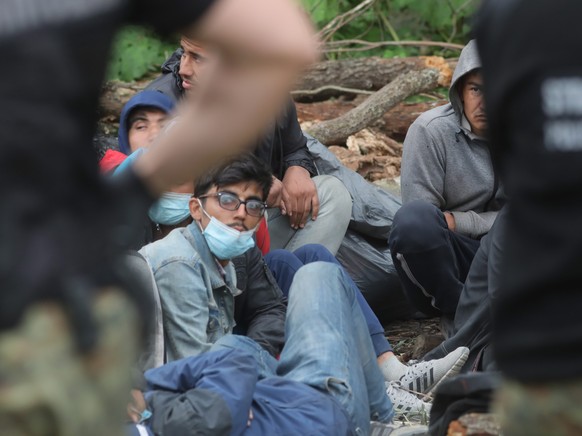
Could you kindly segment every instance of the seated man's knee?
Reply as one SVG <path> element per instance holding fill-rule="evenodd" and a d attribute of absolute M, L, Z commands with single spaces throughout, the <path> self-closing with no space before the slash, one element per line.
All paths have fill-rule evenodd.
<path fill-rule="evenodd" d="M 390 249 L 397 252 L 421 250 L 445 237 L 446 223 L 443 213 L 437 207 L 430 203 L 420 200 L 416 200 L 402 206 L 395 214 L 389 239 Z"/>
<path fill-rule="evenodd" d="M 333 275 L 339 274 L 341 272 L 338 266 L 330 264 L 331 263 L 320 261 L 316 261 L 318 262 L 313 262 L 302 267 L 297 273 L 296 277 L 302 280 L 318 280 L 319 276 L 328 274 Z"/>
<path fill-rule="evenodd" d="M 320 244 L 308 244 L 299 248 L 293 252 L 303 263 L 303 264 L 307 264 L 312 262 L 321 261 L 337 263 L 335 256 L 330 252 L 327 248 Z"/>
<path fill-rule="evenodd" d="M 327 175 L 321 175 L 313 178 L 321 205 L 325 204 L 337 211 L 345 213 L 349 212 L 349 216 L 351 217 L 352 198 L 349 192 L 345 186 L 340 180 L 333 176 Z"/>
<path fill-rule="evenodd" d="M 295 298 L 305 299 L 308 295 L 311 298 L 316 298 L 324 300 L 333 295 L 335 299 L 340 292 L 346 292 L 348 296 L 353 292 L 352 287 L 347 284 L 347 278 L 344 271 L 339 264 L 320 261 L 307 264 L 298 270 L 295 276 L 290 294 L 290 299 Z"/>
<path fill-rule="evenodd" d="M 271 266 L 280 265 L 292 266 L 297 268 L 300 267 L 298 257 L 293 253 L 288 250 L 282 249 L 275 249 L 266 254 L 264 258 L 268 266 L 271 268 Z"/>

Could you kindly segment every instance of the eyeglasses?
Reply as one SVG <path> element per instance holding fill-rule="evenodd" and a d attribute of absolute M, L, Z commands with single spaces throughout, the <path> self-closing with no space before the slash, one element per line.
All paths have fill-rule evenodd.
<path fill-rule="evenodd" d="M 244 201 L 238 198 L 235 194 L 228 192 L 219 192 L 217 193 L 204 195 L 197 198 L 217 197 L 219 205 L 225 210 L 234 211 L 238 210 L 241 204 L 245 204 L 246 211 L 250 216 L 259 217 L 263 216 L 267 206 L 265 202 L 255 199 L 251 199 Z"/>

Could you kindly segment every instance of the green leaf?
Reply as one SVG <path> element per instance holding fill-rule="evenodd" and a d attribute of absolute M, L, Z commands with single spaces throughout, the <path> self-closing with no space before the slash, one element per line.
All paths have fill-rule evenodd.
<path fill-rule="evenodd" d="M 136 26 L 129 26 L 122 29 L 115 37 L 113 48 L 107 76 L 108 80 L 115 79 L 125 81 L 132 81 L 140 78 L 153 69 L 158 69 L 169 53 L 170 53 L 178 47 L 178 43 L 173 41 L 161 41 L 151 30 Z"/>

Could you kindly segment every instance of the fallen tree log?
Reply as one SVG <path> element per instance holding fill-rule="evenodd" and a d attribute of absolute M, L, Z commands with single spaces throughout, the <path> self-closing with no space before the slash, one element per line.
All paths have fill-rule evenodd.
<path fill-rule="evenodd" d="M 99 105 L 98 113 L 100 117 L 110 117 L 112 116 L 118 119 L 122 109 L 126 102 L 134 95 L 145 87 L 150 82 L 141 82 L 129 83 L 118 81 L 109 81 L 102 86 Z"/>
<path fill-rule="evenodd" d="M 438 85 L 448 87 L 452 76 L 451 62 L 441 57 L 431 56 L 428 57 L 390 58 L 386 59 L 375 57 L 350 59 L 320 62 L 309 69 L 297 83 L 292 94 L 296 101 L 324 100 L 331 97 L 349 93 L 351 88 L 353 94 L 357 94 L 358 90 L 363 91 L 376 91 L 403 74 L 414 71 L 422 71 L 428 68 L 438 70 L 439 74 Z"/>
<path fill-rule="evenodd" d="M 362 58 L 320 62 L 309 69 L 298 82 L 291 93 L 296 101 L 320 101 L 335 96 L 349 94 L 353 95 L 363 91 L 371 93 L 378 90 L 402 74 L 413 71 L 419 71 L 431 68 L 439 70 L 439 86 L 448 86 L 450 81 L 456 60 L 446 60 L 440 57 L 417 57 L 384 59 L 376 57 Z M 125 103 L 136 93 L 144 88 L 150 82 L 146 80 L 132 83 L 113 81 L 105 83 L 102 88 L 99 110 L 100 117 L 113 116 L 118 117 Z M 353 92 L 347 92 L 345 88 L 350 88 Z"/>
<path fill-rule="evenodd" d="M 439 74 L 438 70 L 426 69 L 422 71 L 412 71 L 398 77 L 371 96 L 361 104 L 340 117 L 315 124 L 305 130 L 325 145 L 343 145 L 348 137 L 368 126 L 380 118 L 391 108 L 408 97 L 435 88 L 438 84 Z"/>
<path fill-rule="evenodd" d="M 437 99 L 429 101 L 413 103 L 401 102 L 384 114 L 380 119 L 371 124 L 383 133 L 399 142 L 403 141 L 410 125 L 422 113 L 437 106 L 447 103 L 446 99 Z M 346 101 L 339 99 L 310 103 L 296 103 L 298 116 L 300 123 L 309 123 L 310 126 L 316 123 L 336 118 L 346 113 L 360 104 L 364 100 L 357 99 Z"/>
<path fill-rule="evenodd" d="M 425 102 L 415 103 L 401 103 L 384 114 L 381 120 L 377 121 L 373 125 L 377 127 L 388 136 L 399 142 L 403 142 L 410 126 L 421 114 L 435 107 L 446 104 L 449 101 L 442 99 Z"/>

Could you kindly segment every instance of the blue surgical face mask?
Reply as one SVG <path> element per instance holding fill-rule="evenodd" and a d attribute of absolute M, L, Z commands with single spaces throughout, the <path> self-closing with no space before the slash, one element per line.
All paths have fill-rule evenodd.
<path fill-rule="evenodd" d="M 203 212 L 211 221 L 202 232 L 211 252 L 219 259 L 224 260 L 229 260 L 244 253 L 255 245 L 255 241 L 253 237 L 256 227 L 250 230 L 241 232 L 223 223 L 215 218 L 210 216 L 204 209 L 199 201 L 200 206 Z"/>
<path fill-rule="evenodd" d="M 183 194 L 168 192 L 166 192 L 151 206 L 148 212 L 149 218 L 155 223 L 163 225 L 175 225 L 183 221 L 190 216 L 189 203 L 192 194 Z"/>

